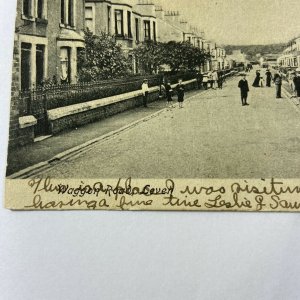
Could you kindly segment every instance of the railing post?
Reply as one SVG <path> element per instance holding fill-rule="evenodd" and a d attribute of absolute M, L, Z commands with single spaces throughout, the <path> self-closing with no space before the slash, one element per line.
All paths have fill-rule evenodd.
<path fill-rule="evenodd" d="M 42 88 L 42 101 L 43 107 L 44 123 L 44 130 L 46 134 L 49 132 L 48 123 L 47 105 L 47 95 L 44 85 Z"/>

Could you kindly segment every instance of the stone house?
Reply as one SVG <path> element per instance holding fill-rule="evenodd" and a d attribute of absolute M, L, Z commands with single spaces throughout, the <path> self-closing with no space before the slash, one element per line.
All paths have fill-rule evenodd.
<path fill-rule="evenodd" d="M 78 51 L 84 47 L 84 39 L 83 35 L 84 23 L 84 0 L 17 0 L 17 12 L 15 26 L 13 65 L 13 75 L 11 105 L 10 132 L 10 146 L 18 144 L 24 144 L 33 140 L 33 133 L 31 127 L 37 122 L 33 116 L 28 116 L 24 117 L 24 103 L 21 103 L 20 95 L 21 91 L 26 91 L 40 86 L 47 79 L 55 80 L 57 82 L 75 83 L 77 78 L 77 57 Z"/>

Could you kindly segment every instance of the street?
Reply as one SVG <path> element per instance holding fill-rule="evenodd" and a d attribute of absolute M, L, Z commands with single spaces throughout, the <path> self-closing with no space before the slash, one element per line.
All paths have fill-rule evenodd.
<path fill-rule="evenodd" d="M 44 174 L 57 178 L 116 178 L 120 177 L 147 178 L 247 178 L 298 178 L 300 174 L 300 169 L 298 165 L 300 148 L 299 125 L 299 110 L 286 97 L 282 99 L 275 99 L 275 87 L 253 88 L 254 71 L 247 77 L 250 87 L 249 100 L 250 106 L 241 106 L 240 92 L 237 87 L 240 77 L 236 77 L 224 84 L 223 90 L 209 90 L 186 99 L 183 109 L 179 109 L 176 101 L 176 107 L 171 110 L 166 110 L 157 116 L 96 145 L 92 149 L 73 159 L 59 164 Z"/>

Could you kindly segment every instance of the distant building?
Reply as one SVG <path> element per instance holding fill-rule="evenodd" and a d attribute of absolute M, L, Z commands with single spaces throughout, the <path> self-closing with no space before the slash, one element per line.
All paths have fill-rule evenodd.
<path fill-rule="evenodd" d="M 227 58 L 228 64 L 230 68 L 233 67 L 238 64 L 246 64 L 247 62 L 246 55 L 242 52 L 243 51 L 239 49 L 237 50 L 233 50 L 231 55 L 227 55 Z"/>
<path fill-rule="evenodd" d="M 284 68 L 296 68 L 300 66 L 300 37 L 297 37 L 288 43 L 288 45 L 286 48 L 277 60 L 278 65 Z"/>
<path fill-rule="evenodd" d="M 264 67 L 273 67 L 277 66 L 277 63 L 279 55 L 277 54 L 266 54 L 268 55 L 261 56 L 259 62 L 260 60 L 260 65 Z"/>

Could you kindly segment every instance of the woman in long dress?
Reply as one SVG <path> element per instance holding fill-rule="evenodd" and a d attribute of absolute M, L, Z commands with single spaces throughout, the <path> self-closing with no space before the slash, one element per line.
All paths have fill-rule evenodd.
<path fill-rule="evenodd" d="M 260 82 L 261 78 L 259 70 L 257 70 L 256 73 L 256 77 L 254 81 L 252 86 L 255 87 L 260 87 Z"/>
<path fill-rule="evenodd" d="M 267 87 L 271 87 L 272 74 L 269 69 L 268 69 L 266 73 L 266 85 Z"/>

